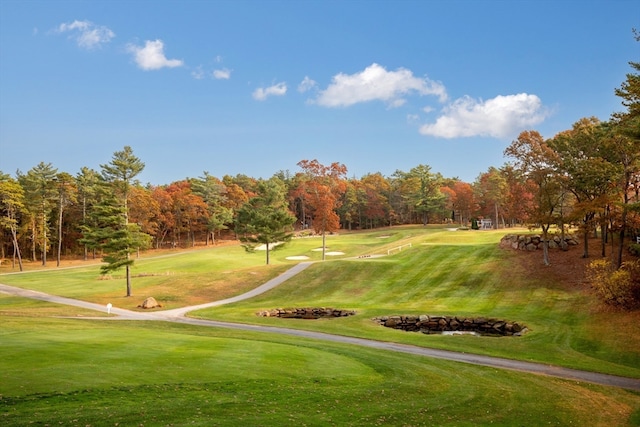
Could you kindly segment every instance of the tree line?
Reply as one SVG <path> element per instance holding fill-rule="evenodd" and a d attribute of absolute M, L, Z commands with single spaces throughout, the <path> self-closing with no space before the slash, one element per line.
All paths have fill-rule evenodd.
<path fill-rule="evenodd" d="M 291 231 L 324 235 L 340 230 L 368 229 L 404 224 L 450 223 L 465 227 L 472 226 L 478 218 L 491 219 L 494 228 L 526 224 L 539 227 L 546 241 L 553 226 L 562 231 L 576 225 L 584 236 L 583 257 L 589 256 L 589 234 L 600 230 L 602 256 L 615 233 L 617 245 L 616 269 L 622 267 L 622 254 L 629 236 L 636 237 L 639 228 L 640 149 L 640 63 L 630 62 L 633 71 L 616 91 L 627 111 L 613 113 L 609 121 L 603 122 L 595 118 L 581 118 L 571 128 L 545 140 L 535 129 L 522 132 L 504 152 L 510 160 L 501 167 L 491 167 L 471 183 L 455 178 L 446 178 L 426 164 L 420 164 L 407 171 L 398 170 L 390 176 L 374 173 L 349 178 L 347 167 L 339 163 L 324 165 L 316 160 L 300 160 L 297 172 L 279 171 L 266 180 L 243 175 L 216 177 L 205 171 L 201 176 L 161 185 L 142 184 L 136 178 L 145 166 L 128 145 L 114 153 L 109 163 L 101 165 L 99 171 L 84 167 L 74 175 L 59 171 L 50 163 L 41 162 L 26 172 L 17 171 L 14 177 L 0 171 L 0 257 L 22 267 L 22 258 L 47 265 L 48 257 L 55 256 L 58 266 L 62 256 L 81 256 L 86 259 L 107 254 L 105 271 L 131 265 L 133 252 L 151 247 L 159 249 L 214 244 L 221 238 L 241 239 L 249 250 L 259 244 L 271 245 L 289 238 Z M 550 263 L 546 249 L 543 262 Z"/>

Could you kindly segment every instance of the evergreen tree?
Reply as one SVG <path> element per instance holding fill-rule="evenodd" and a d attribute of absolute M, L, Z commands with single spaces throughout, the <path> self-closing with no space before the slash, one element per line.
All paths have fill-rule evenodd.
<path fill-rule="evenodd" d="M 40 162 L 39 164 L 31 169 L 25 174 L 18 172 L 18 179 L 25 191 L 25 208 L 29 211 L 29 215 L 31 219 L 32 241 L 32 257 L 35 262 L 36 244 L 37 240 L 40 244 L 42 265 L 46 267 L 47 257 L 47 253 L 49 246 L 49 236 L 50 218 L 54 202 L 57 200 L 57 192 L 55 188 L 55 179 L 58 170 L 49 163 Z"/>
<path fill-rule="evenodd" d="M 82 213 L 82 219 L 80 227 L 88 225 L 89 218 L 88 214 L 91 208 L 97 201 L 98 186 L 101 178 L 99 174 L 94 170 L 83 166 L 80 171 L 76 176 L 76 185 L 78 193 L 77 197 Z M 83 255 L 85 262 L 88 258 L 88 246 L 84 245 L 83 251 L 84 255 Z M 93 253 L 95 259 L 95 250 Z"/>
<path fill-rule="evenodd" d="M 104 274 L 124 267 L 126 272 L 126 296 L 131 296 L 131 283 L 130 268 L 134 262 L 130 256 L 135 251 L 146 248 L 150 245 L 151 237 L 141 231 L 138 225 L 129 223 L 128 200 L 133 180 L 144 168 L 144 163 L 134 155 L 131 147 L 125 146 L 123 150 L 115 152 L 110 163 L 101 166 L 105 185 L 101 200 L 92 213 L 92 227 L 85 227 L 85 237 L 82 242 L 92 247 L 101 249 L 104 253 L 103 259 L 107 264 L 100 269 Z"/>
<path fill-rule="evenodd" d="M 138 249 L 143 249 L 149 246 L 151 242 L 151 236 L 141 232 L 140 227 L 136 224 L 126 224 L 126 211 L 124 206 L 109 188 L 104 188 L 101 199 L 93 208 L 90 213 L 89 224 L 82 227 L 84 236 L 81 242 L 91 248 L 101 250 L 105 264 L 101 266 L 101 274 L 108 274 L 125 266 L 127 279 L 127 290 L 126 296 L 132 296 L 129 267 L 134 264 L 134 260 L 129 256 Z"/>
<path fill-rule="evenodd" d="M 290 241 L 293 235 L 290 231 L 292 226 L 296 220 L 295 216 L 288 210 L 283 183 L 277 178 L 272 178 L 267 181 L 260 181 L 258 185 L 258 195 L 252 198 L 239 210 L 236 222 L 236 228 L 244 247 L 249 252 L 253 252 L 259 245 L 265 245 L 266 253 L 266 264 L 270 263 L 270 251 L 276 248 L 276 243 L 284 243 Z"/>

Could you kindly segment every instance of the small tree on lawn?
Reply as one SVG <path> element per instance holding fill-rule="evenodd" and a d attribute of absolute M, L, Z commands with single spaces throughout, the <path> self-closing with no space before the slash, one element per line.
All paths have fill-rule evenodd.
<path fill-rule="evenodd" d="M 126 209 L 120 202 L 117 197 L 107 191 L 99 203 L 95 205 L 91 213 L 91 227 L 83 226 L 84 238 L 80 241 L 90 248 L 94 248 L 102 251 L 104 263 L 101 267 L 101 274 L 105 275 L 125 267 L 126 271 L 126 296 L 132 296 L 130 273 L 130 268 L 134 263 L 134 259 L 130 255 L 139 249 L 144 249 L 150 246 L 151 236 L 141 232 L 139 225 L 126 222 Z"/>
<path fill-rule="evenodd" d="M 336 162 L 327 167 L 315 160 L 302 160 L 298 164 L 306 178 L 302 182 L 302 191 L 308 205 L 308 210 L 312 218 L 312 226 L 315 232 L 322 235 L 322 259 L 325 260 L 326 246 L 326 233 L 337 231 L 340 227 L 340 219 L 336 211 L 341 205 L 341 199 L 347 188 L 345 177 L 347 172 L 346 166 Z M 302 221 L 306 223 L 306 218 Z"/>
<path fill-rule="evenodd" d="M 284 243 L 290 241 L 293 236 L 291 232 L 292 226 L 296 220 L 295 216 L 288 210 L 283 182 L 276 178 L 265 181 L 260 181 L 258 185 L 258 194 L 242 206 L 238 212 L 236 223 L 236 229 L 243 246 L 247 252 L 253 252 L 259 245 L 265 245 L 266 253 L 266 265 L 270 263 L 270 251 L 276 248 L 276 243 Z"/>
<path fill-rule="evenodd" d="M 131 254 L 150 245 L 151 237 L 142 232 L 139 225 L 129 223 L 129 212 L 128 201 L 133 180 L 144 168 L 144 163 L 134 155 L 131 147 L 125 146 L 123 150 L 115 152 L 110 163 L 101 165 L 104 186 L 101 200 L 94 209 L 91 215 L 93 219 L 91 227 L 84 226 L 84 237 L 81 241 L 91 247 L 101 249 L 105 255 L 103 259 L 107 264 L 101 267 L 103 275 L 125 266 L 126 274 L 127 296 L 131 296 L 131 288 L 130 267 L 135 262 L 130 258 Z"/>

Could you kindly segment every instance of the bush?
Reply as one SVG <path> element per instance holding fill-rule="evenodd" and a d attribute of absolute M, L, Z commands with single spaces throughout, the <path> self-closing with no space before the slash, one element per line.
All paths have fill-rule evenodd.
<path fill-rule="evenodd" d="M 610 261 L 602 259 L 598 259 L 591 262 L 587 267 L 587 278 L 598 295 L 605 303 L 627 309 L 631 309 L 640 306 L 640 260 L 631 262 L 624 263 L 620 269 L 616 270 Z"/>
<path fill-rule="evenodd" d="M 634 255 L 636 256 L 640 256 L 640 244 L 636 243 L 631 243 L 629 246 L 629 252 Z"/>

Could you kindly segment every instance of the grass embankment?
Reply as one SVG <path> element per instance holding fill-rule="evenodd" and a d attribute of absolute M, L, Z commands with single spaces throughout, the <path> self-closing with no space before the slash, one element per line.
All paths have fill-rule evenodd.
<path fill-rule="evenodd" d="M 213 329 L 165 323 L 59 319 L 51 316 L 93 316 L 91 311 L 0 295 L 0 372 L 0 422 L 4 425 L 50 424 L 65 425 L 280 425 L 287 422 L 302 425 L 637 425 L 640 421 L 640 395 L 624 390 L 362 348 L 277 335 Z M 416 228 L 332 236 L 328 240 L 330 251 L 345 252 L 344 259 L 316 264 L 274 290 L 252 300 L 196 313 L 201 317 L 284 326 L 552 363 L 583 369 L 640 377 L 639 349 L 636 314 L 603 313 L 588 292 L 546 281 L 526 272 L 495 244 L 502 233 L 451 232 Z M 111 302 L 123 308 L 133 308 L 150 294 L 169 308 L 218 299 L 241 293 L 292 266 L 286 257 L 305 255 L 319 260 L 319 239 L 297 239 L 291 246 L 273 253 L 272 266 L 264 266 L 264 252 L 246 256 L 239 247 L 197 251 L 173 257 L 140 260 L 134 270 L 134 298 L 123 298 L 124 279 L 98 280 L 96 268 L 0 276 L 0 282 L 101 303 Z M 400 332 L 379 327 L 369 320 L 375 315 L 404 313 L 481 315 L 521 321 L 532 329 L 521 338 L 449 337 Z M 280 306 L 331 306 L 356 309 L 359 315 L 341 319 L 306 321 L 255 317 L 255 311 Z M 411 242 L 411 246 L 387 258 L 350 258 L 377 253 Z"/>

